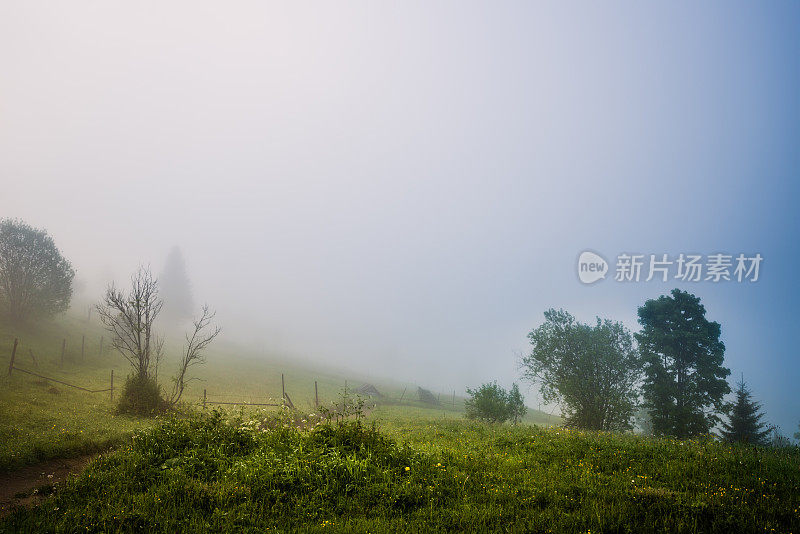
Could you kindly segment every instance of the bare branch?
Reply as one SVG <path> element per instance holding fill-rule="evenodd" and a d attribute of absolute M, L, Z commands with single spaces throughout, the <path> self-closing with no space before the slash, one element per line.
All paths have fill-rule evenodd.
<path fill-rule="evenodd" d="M 102 302 L 96 307 L 101 321 L 112 336 L 112 346 L 120 352 L 131 365 L 135 373 L 141 377 L 157 376 L 157 365 L 161 358 L 163 347 L 163 340 L 158 338 L 153 331 L 153 323 L 160 312 L 163 303 L 158 294 L 158 284 L 148 268 L 141 267 L 131 278 L 131 290 L 127 294 L 115 288 L 113 284 L 108 288 Z"/>
<path fill-rule="evenodd" d="M 187 378 L 187 371 L 192 366 L 205 363 L 204 349 L 212 342 L 221 331 L 219 325 L 209 329 L 212 321 L 216 314 L 210 311 L 208 305 L 204 304 L 199 318 L 193 321 L 193 332 L 186 334 L 186 347 L 180 362 L 177 375 L 174 379 L 174 387 L 170 402 L 173 406 L 180 400 L 186 385 L 193 378 Z"/>

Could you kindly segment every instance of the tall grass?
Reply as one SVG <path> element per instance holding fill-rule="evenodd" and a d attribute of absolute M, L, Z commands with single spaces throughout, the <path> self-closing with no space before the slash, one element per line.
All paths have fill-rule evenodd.
<path fill-rule="evenodd" d="M 98 460 L 38 509 L 17 511 L 0 528 L 6 531 L 201 532 L 327 531 L 360 532 L 508 531 L 519 532 L 792 532 L 800 528 L 800 453 L 797 449 L 775 450 L 725 445 L 708 440 L 686 441 L 642 439 L 633 436 L 524 427 L 496 427 L 456 420 L 389 421 L 386 430 L 355 420 L 319 424 L 304 432 L 291 425 L 263 425 L 259 419 L 236 417 L 229 421 L 219 412 L 173 420 L 137 433 L 127 446 Z M 400 440 L 397 434 L 411 429 L 414 439 Z"/>

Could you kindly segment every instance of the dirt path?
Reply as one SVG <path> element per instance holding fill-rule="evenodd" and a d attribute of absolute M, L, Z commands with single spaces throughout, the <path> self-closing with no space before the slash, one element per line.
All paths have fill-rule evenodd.
<path fill-rule="evenodd" d="M 72 458 L 51 460 L 32 466 L 25 467 L 8 473 L 0 473 L 0 517 L 4 517 L 16 506 L 34 506 L 53 492 L 51 486 L 62 483 L 70 474 L 82 472 L 88 464 L 98 454 L 93 454 Z"/>

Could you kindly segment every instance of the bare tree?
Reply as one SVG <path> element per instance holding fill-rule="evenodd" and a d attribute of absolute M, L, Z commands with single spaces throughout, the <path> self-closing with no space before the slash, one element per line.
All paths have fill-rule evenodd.
<path fill-rule="evenodd" d="M 112 346 L 119 351 L 128 360 L 137 376 L 144 379 L 156 376 L 158 363 L 161 358 L 164 340 L 155 335 L 153 324 L 162 307 L 162 301 L 158 295 L 158 284 L 148 268 L 141 267 L 131 278 L 131 291 L 127 293 L 116 289 L 113 284 L 108 288 L 102 302 L 97 307 L 101 321 L 112 335 Z"/>
<path fill-rule="evenodd" d="M 205 363 L 206 359 L 202 352 L 216 337 L 221 332 L 221 328 L 217 326 L 210 328 L 211 322 L 215 315 L 215 312 L 211 312 L 207 304 L 203 306 L 200 318 L 193 320 L 193 324 L 194 328 L 191 334 L 186 333 L 186 347 L 179 364 L 178 373 L 174 379 L 174 385 L 173 392 L 170 399 L 170 403 L 174 405 L 178 402 L 182 395 L 186 385 L 192 378 L 187 379 L 187 370 L 193 365 Z"/>

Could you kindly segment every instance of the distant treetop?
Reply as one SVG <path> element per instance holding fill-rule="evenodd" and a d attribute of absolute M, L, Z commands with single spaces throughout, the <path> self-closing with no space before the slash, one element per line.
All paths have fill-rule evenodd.
<path fill-rule="evenodd" d="M 178 322 L 190 319 L 193 315 L 194 303 L 191 285 L 187 276 L 184 258 L 179 247 L 174 245 L 167 257 L 164 269 L 159 278 L 160 293 L 164 303 L 163 310 L 163 317 Z"/>

